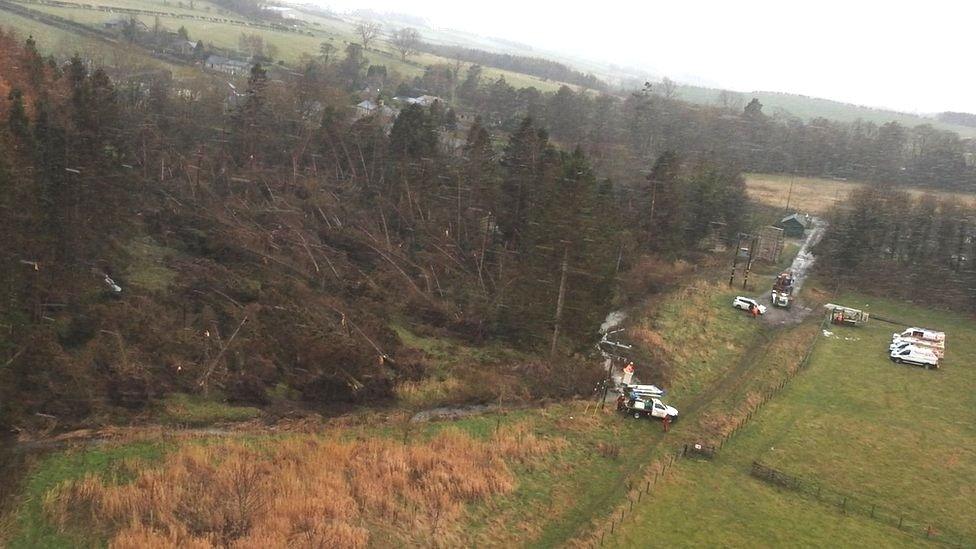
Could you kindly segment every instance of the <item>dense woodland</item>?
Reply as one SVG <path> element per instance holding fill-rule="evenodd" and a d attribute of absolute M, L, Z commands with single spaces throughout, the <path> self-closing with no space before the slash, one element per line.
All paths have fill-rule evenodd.
<path fill-rule="evenodd" d="M 484 82 L 478 67 L 471 67 L 458 88 L 458 99 L 501 127 L 512 127 L 522 115 L 529 114 L 550 129 L 553 139 L 563 143 L 582 146 L 593 159 L 594 164 L 621 181 L 628 177 L 616 168 L 653 158 L 665 151 L 675 151 L 685 156 L 703 155 L 746 170 L 853 179 L 947 189 L 976 189 L 976 168 L 973 164 L 973 144 L 955 133 L 923 125 L 910 128 L 894 122 L 879 125 L 861 121 L 846 123 L 817 118 L 807 122 L 795 118 L 767 116 L 756 99 L 742 106 L 732 101 L 710 107 L 680 101 L 671 85 L 652 85 L 622 98 L 613 95 L 579 92 L 565 86 L 551 94 L 542 94 L 532 88 L 515 89 L 502 79 Z"/>
<path fill-rule="evenodd" d="M 972 260 L 976 257 L 976 211 L 970 202 L 924 196 L 916 201 L 909 193 L 887 186 L 878 185 L 863 188 L 852 193 L 846 208 L 836 212 L 831 221 L 831 228 L 817 251 L 823 258 L 822 269 L 828 273 L 831 284 L 840 287 L 854 287 L 880 295 L 893 295 L 930 304 L 967 311 L 976 310 L 976 271 Z"/>
<path fill-rule="evenodd" d="M 727 164 L 670 154 L 630 166 L 646 184 L 627 193 L 597 172 L 581 148 L 555 146 L 543 124 L 524 116 L 507 136 L 475 120 L 467 130 L 461 151 L 444 146 L 444 107 L 406 107 L 393 122 L 377 116 L 354 118 L 350 93 L 368 67 L 350 56 L 330 66 L 313 66 L 292 80 L 272 80 L 259 64 L 233 95 L 222 80 L 115 79 L 77 57 L 63 62 L 41 58 L 32 39 L 0 35 L 0 136 L 4 153 L 0 159 L 0 287 L 4 293 L 0 317 L 0 400 L 4 422 L 22 421 L 38 412 L 66 419 L 141 409 L 169 392 L 220 392 L 233 401 L 260 403 L 278 386 L 315 406 L 386 398 L 395 382 L 426 376 L 424 358 L 405 351 L 392 327 L 400 323 L 477 342 L 492 338 L 526 350 L 540 362 L 517 366 L 531 379 L 551 356 L 564 368 L 586 363 L 569 355 L 592 346 L 599 323 L 611 308 L 616 280 L 644 253 L 674 255 L 695 247 L 717 221 L 731 234 L 745 219 L 744 183 Z M 577 391 L 574 375 L 565 382 L 538 382 L 538 395 Z"/>

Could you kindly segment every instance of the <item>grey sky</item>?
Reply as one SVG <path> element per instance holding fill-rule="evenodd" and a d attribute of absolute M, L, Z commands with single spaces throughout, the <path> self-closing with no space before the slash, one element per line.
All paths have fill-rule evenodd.
<path fill-rule="evenodd" d="M 453 0 L 313 0 L 336 9 L 365 8 L 424 16 L 433 24 L 522 42 L 534 46 L 645 68 L 680 81 L 692 76 L 719 86 L 744 91 L 759 90 L 782 91 L 913 112 L 961 111 L 976 112 L 976 78 L 973 71 L 974 34 L 972 30 L 976 4 L 935 0 L 907 2 L 823 1 L 801 3 L 766 0 L 745 2 L 678 0 L 661 2 L 606 0 L 599 2 L 537 2 L 522 0 L 494 0 L 490 2 L 465 2 Z"/>

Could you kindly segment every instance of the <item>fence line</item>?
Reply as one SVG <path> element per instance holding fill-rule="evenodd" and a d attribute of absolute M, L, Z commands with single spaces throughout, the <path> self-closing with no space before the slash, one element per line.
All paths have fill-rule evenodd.
<path fill-rule="evenodd" d="M 770 484 L 813 498 L 822 503 L 836 507 L 843 515 L 856 514 L 893 527 L 918 537 L 957 546 L 972 547 L 976 544 L 965 536 L 938 526 L 931 522 L 921 521 L 902 512 L 893 510 L 873 501 L 843 493 L 793 474 L 781 471 L 757 461 L 752 464 L 750 472 L 752 476 Z"/>

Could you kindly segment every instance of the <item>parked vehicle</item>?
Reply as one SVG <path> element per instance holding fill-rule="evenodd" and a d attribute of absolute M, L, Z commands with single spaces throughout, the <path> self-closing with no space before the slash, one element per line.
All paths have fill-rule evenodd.
<path fill-rule="evenodd" d="M 650 417 L 662 419 L 669 417 L 673 422 L 679 414 L 677 409 L 664 403 L 658 398 L 643 399 L 637 398 L 627 398 L 622 396 L 618 401 L 617 407 L 618 411 L 632 415 L 635 419 L 639 419 L 643 417 Z"/>
<path fill-rule="evenodd" d="M 894 333 L 892 338 L 909 338 L 926 341 L 940 343 L 944 344 L 946 337 L 946 333 L 938 331 L 915 327 L 911 327 L 900 333 Z"/>
<path fill-rule="evenodd" d="M 911 339 L 895 339 L 889 346 L 889 352 L 900 351 L 910 346 L 914 346 L 930 350 L 941 360 L 944 356 L 945 351 L 944 346 L 940 346 L 933 344 L 927 344 L 923 341 Z"/>
<path fill-rule="evenodd" d="M 889 355 L 891 360 L 899 364 L 904 363 L 922 366 L 928 369 L 935 369 L 939 368 L 939 359 L 933 351 L 929 349 L 912 345 L 909 345 L 903 348 L 891 351 Z"/>
<path fill-rule="evenodd" d="M 868 322 L 869 314 L 864 311 L 835 304 L 829 303 L 824 306 L 830 316 L 830 320 L 833 324 L 840 325 L 846 325 L 854 326 Z"/>
<path fill-rule="evenodd" d="M 893 335 L 891 345 L 903 343 L 910 343 L 925 347 L 929 347 L 944 350 L 945 348 L 945 341 L 936 341 L 923 339 L 912 337 L 908 337 L 897 335 Z"/>
<path fill-rule="evenodd" d="M 794 278 L 792 272 L 786 271 L 777 276 L 772 288 L 770 296 L 772 305 L 778 307 L 789 308 L 792 303 L 792 295 L 794 284 Z"/>
<path fill-rule="evenodd" d="M 756 307 L 761 315 L 766 313 L 766 306 L 760 304 L 755 300 L 751 298 L 740 296 L 736 296 L 732 302 L 732 306 L 741 310 L 750 311 L 752 307 Z"/>
<path fill-rule="evenodd" d="M 790 293 L 783 292 L 773 289 L 770 295 L 770 300 L 773 306 L 784 308 L 789 308 L 792 304 L 792 297 Z"/>

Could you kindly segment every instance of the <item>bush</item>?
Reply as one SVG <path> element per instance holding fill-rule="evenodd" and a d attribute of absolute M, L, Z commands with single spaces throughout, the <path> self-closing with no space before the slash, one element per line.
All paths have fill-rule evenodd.
<path fill-rule="evenodd" d="M 621 285 L 624 296 L 636 298 L 663 292 L 681 282 L 694 272 L 695 268 L 692 264 L 681 260 L 669 261 L 654 256 L 644 255 L 639 258 L 631 268 L 623 276 Z"/>

